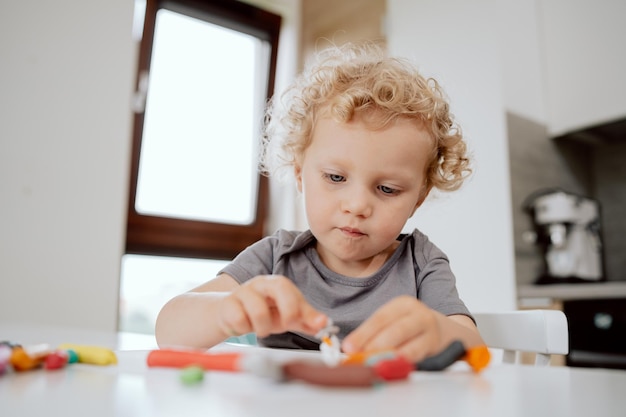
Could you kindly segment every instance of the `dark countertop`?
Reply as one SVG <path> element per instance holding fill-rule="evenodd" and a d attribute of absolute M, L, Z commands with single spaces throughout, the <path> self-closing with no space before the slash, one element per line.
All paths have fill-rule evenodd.
<path fill-rule="evenodd" d="M 600 283 L 564 284 L 538 285 L 521 285 L 517 287 L 517 298 L 521 300 L 535 298 L 545 298 L 563 301 L 567 300 L 586 299 L 615 298 L 626 298 L 626 281 L 607 281 Z"/>

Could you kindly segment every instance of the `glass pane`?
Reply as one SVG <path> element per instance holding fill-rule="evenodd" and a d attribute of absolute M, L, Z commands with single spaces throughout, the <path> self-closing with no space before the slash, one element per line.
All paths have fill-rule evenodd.
<path fill-rule="evenodd" d="M 160 8 L 157 14 L 146 105 L 136 200 L 136 210 L 143 214 L 235 224 L 250 224 L 255 220 L 257 181 L 257 143 L 266 89 L 269 46 L 257 38 Z"/>
<path fill-rule="evenodd" d="M 120 293 L 119 322 L 119 330 L 137 333 L 153 334 L 157 315 L 161 308 L 168 300 L 205 282 L 215 277 L 220 269 L 230 261 L 134 255 L 124 255 L 122 259 Z"/>

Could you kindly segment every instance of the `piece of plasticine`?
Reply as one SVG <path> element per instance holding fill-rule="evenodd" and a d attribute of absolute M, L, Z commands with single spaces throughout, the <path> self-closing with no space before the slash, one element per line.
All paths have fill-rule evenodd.
<path fill-rule="evenodd" d="M 57 350 L 45 356 L 44 365 L 45 370 L 56 370 L 64 368 L 69 362 L 69 356 L 67 351 L 61 350 Z"/>
<path fill-rule="evenodd" d="M 382 381 L 373 368 L 360 365 L 348 365 L 335 367 L 331 367 L 324 364 L 302 361 L 294 361 L 283 364 L 282 368 L 283 372 L 284 378 L 288 380 L 300 380 L 312 384 L 324 386 L 345 387 L 370 387 Z"/>
<path fill-rule="evenodd" d="M 84 345 L 68 344 L 63 344 L 58 346 L 58 349 L 65 350 L 74 350 L 78 356 L 78 362 L 82 363 L 98 365 L 111 365 L 117 363 L 117 357 L 113 351 L 105 347 Z"/>
<path fill-rule="evenodd" d="M 197 366 L 190 366 L 183 368 L 180 375 L 180 379 L 183 384 L 188 385 L 193 385 L 198 384 L 202 382 L 204 378 L 204 368 Z"/>
<path fill-rule="evenodd" d="M 149 352 L 147 359 L 147 365 L 150 367 L 165 367 L 182 368 L 194 365 L 199 366 L 206 370 L 227 371 L 240 371 L 240 359 L 243 355 L 239 353 L 212 353 L 204 351 L 178 350 L 170 349 L 160 349 Z"/>
<path fill-rule="evenodd" d="M 425 359 L 415 365 L 415 369 L 422 371 L 439 371 L 443 370 L 464 356 L 466 352 L 464 345 L 459 340 L 453 342 L 441 352 Z"/>
<path fill-rule="evenodd" d="M 471 367 L 473 371 L 478 373 L 488 365 L 491 359 L 491 355 L 488 347 L 483 345 L 467 349 L 464 359 Z"/>
<path fill-rule="evenodd" d="M 70 349 L 64 349 L 68 356 L 68 363 L 70 364 L 77 363 L 79 358 L 78 359 L 78 355 L 74 350 Z"/>
<path fill-rule="evenodd" d="M 43 363 L 44 357 L 32 357 L 26 353 L 26 351 L 20 346 L 13 348 L 11 356 L 10 363 L 15 371 L 21 372 L 37 368 Z"/>
<path fill-rule="evenodd" d="M 39 344 L 37 345 L 33 345 L 25 346 L 17 345 L 12 349 L 10 362 L 14 370 L 19 371 L 25 371 L 38 368 L 42 365 L 46 356 L 52 352 L 48 344 Z"/>
<path fill-rule="evenodd" d="M 414 364 L 405 359 L 404 357 L 398 356 L 398 357 L 386 359 L 382 359 L 375 363 L 373 367 L 377 375 L 382 379 L 386 381 L 404 380 L 408 378 L 410 374 L 414 369 Z"/>

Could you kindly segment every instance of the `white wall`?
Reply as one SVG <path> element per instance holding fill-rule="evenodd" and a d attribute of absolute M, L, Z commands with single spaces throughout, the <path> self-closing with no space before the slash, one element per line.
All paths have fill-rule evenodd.
<path fill-rule="evenodd" d="M 388 43 L 391 54 L 405 56 L 416 62 L 424 74 L 436 78 L 443 86 L 451 101 L 451 108 L 463 130 L 474 158 L 474 176 L 460 190 L 450 194 L 439 193 L 426 201 L 409 223 L 409 227 L 418 227 L 449 255 L 452 267 L 457 276 L 459 292 L 471 310 L 514 309 L 516 304 L 509 173 L 505 115 L 502 93 L 498 29 L 494 23 L 495 0 L 388 0 Z"/>
<path fill-rule="evenodd" d="M 503 76 L 503 94 L 506 107 L 508 111 L 533 121 L 541 125 L 547 125 L 547 113 L 545 99 L 544 72 L 545 68 L 542 62 L 542 42 L 539 17 L 539 1 L 499 0 L 497 4 L 497 14 L 502 18 L 498 19 L 499 31 L 504 41 L 500 50 Z"/>
<path fill-rule="evenodd" d="M 101 329 L 114 329 L 116 325 L 120 257 L 124 243 L 127 180 L 129 168 L 130 134 L 130 99 L 135 62 L 131 34 L 133 3 L 128 0 L 112 0 L 101 2 L 66 0 L 47 2 L 32 0 L 4 0 L 0 5 L 0 319 L 66 324 Z"/>

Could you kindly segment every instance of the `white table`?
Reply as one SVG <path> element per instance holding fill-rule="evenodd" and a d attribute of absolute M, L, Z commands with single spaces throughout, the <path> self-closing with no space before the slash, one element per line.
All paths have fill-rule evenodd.
<path fill-rule="evenodd" d="M 119 365 L 103 367 L 76 363 L 59 372 L 39 370 L 22 373 L 11 373 L 0 377 L 0 416 L 204 416 L 234 417 L 239 416 L 271 417 L 290 416 L 345 416 L 349 417 L 386 416 L 504 417 L 527 416 L 538 417 L 579 416 L 626 416 L 626 371 L 559 367 L 541 367 L 493 364 L 477 376 L 463 363 L 458 363 L 443 373 L 414 372 L 409 380 L 371 388 L 331 388 L 314 386 L 298 382 L 276 383 L 260 377 L 242 373 L 208 372 L 201 384 L 190 386 L 180 383 L 180 370 L 146 367 L 146 356 L 150 350 L 123 350 L 117 352 Z M 221 344 L 217 349 L 240 350 L 286 359 L 310 356 L 319 353 L 284 351 Z M 0 324 L 0 339 L 6 338 L 7 327 Z M 65 342 L 88 343 L 87 339 L 78 338 Z"/>

